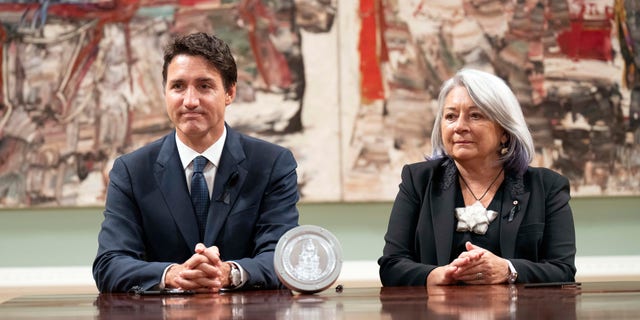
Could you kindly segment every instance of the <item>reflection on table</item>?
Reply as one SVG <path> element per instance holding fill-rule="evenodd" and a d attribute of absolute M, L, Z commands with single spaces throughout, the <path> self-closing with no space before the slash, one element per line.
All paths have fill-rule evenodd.
<path fill-rule="evenodd" d="M 347 288 L 340 290 L 329 289 L 313 295 L 301 295 L 287 290 L 232 292 L 220 294 L 200 294 L 181 296 L 152 296 L 128 294 L 54 295 L 24 296 L 7 301 L 0 305 L 0 319 L 238 319 L 475 319 L 574 319 L 587 318 L 636 319 L 640 311 L 640 282 L 608 282 L 604 283 L 586 283 L 580 286 L 549 287 L 531 288 L 520 285 L 466 286 L 447 286 L 428 288 L 417 287 Z"/>
<path fill-rule="evenodd" d="M 526 289 L 514 285 L 510 286 L 467 286 L 433 287 L 427 290 L 423 289 L 424 294 L 413 290 L 404 294 L 399 294 L 395 288 L 381 288 L 380 295 L 382 313 L 390 315 L 392 319 L 524 319 L 528 318 L 539 319 L 576 319 L 576 296 L 581 292 L 579 288 L 548 290 Z"/>

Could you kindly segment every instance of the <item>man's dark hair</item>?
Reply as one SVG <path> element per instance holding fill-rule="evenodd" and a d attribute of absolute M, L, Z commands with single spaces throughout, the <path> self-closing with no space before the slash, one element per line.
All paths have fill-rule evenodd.
<path fill-rule="evenodd" d="M 221 76 L 225 90 L 228 91 L 237 81 L 237 69 L 235 61 L 227 44 L 223 41 L 215 36 L 200 32 L 176 37 L 165 47 L 164 54 L 164 62 L 162 71 L 163 81 L 163 85 L 166 85 L 168 66 L 175 56 L 183 54 L 193 56 L 201 56 L 207 60 L 210 65 L 217 69 Z"/>

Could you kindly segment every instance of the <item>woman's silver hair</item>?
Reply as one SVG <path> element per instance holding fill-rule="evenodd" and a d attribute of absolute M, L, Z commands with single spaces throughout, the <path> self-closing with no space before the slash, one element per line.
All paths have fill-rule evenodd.
<path fill-rule="evenodd" d="M 505 155 L 500 155 L 500 159 L 506 170 L 513 170 L 520 174 L 524 173 L 533 159 L 535 153 L 533 139 L 525 121 L 521 107 L 513 92 L 501 78 L 486 72 L 470 69 L 462 69 L 451 78 L 443 83 L 438 98 L 438 108 L 431 136 L 433 153 L 431 158 L 439 158 L 447 156 L 444 146 L 441 131 L 441 124 L 445 99 L 452 89 L 459 87 L 465 87 L 471 99 L 484 115 L 504 129 L 508 137 L 505 147 L 509 150 Z"/>

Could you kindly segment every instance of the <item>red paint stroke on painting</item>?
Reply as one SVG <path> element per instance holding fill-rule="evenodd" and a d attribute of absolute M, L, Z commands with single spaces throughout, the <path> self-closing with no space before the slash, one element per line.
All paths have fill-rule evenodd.
<path fill-rule="evenodd" d="M 359 38 L 359 46 L 361 86 L 361 97 L 364 104 L 375 100 L 384 99 L 384 92 L 382 74 L 380 67 L 380 57 L 379 53 L 381 47 L 378 42 L 381 35 L 381 31 L 379 27 L 378 0 L 360 0 L 359 12 L 361 20 L 361 28 Z"/>
<path fill-rule="evenodd" d="M 612 31 L 608 30 L 590 30 L 585 28 L 582 22 L 571 22 L 571 30 L 561 33 L 558 37 L 558 42 L 562 52 L 571 58 L 576 60 L 585 59 L 593 59 L 605 61 L 612 61 L 612 50 L 610 36 Z"/>
<path fill-rule="evenodd" d="M 265 5 L 262 1 L 250 0 L 242 0 L 238 5 L 238 12 L 248 26 L 248 36 L 252 51 L 255 58 L 257 67 L 261 76 L 267 87 L 287 88 L 293 83 L 291 72 L 285 56 L 275 46 L 272 42 L 267 40 L 278 32 L 278 23 L 270 8 Z"/>
<path fill-rule="evenodd" d="M 604 61 L 611 61 L 613 58 L 613 49 L 611 43 L 611 21 L 613 17 L 612 8 L 606 7 L 603 11 L 599 11 L 593 4 L 583 4 L 580 10 L 572 15 L 570 25 L 570 29 L 559 34 L 557 40 L 561 50 L 568 57 L 575 60 L 586 59 L 594 59 Z M 585 16 L 591 16 L 587 20 Z"/>

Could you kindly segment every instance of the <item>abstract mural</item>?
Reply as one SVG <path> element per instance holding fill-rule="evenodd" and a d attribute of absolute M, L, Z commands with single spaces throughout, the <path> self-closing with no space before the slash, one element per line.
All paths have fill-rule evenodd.
<path fill-rule="evenodd" d="M 0 1 L 0 207 L 102 206 L 112 160 L 166 134 L 172 127 L 165 114 L 161 82 L 162 46 L 175 34 L 197 31 L 213 32 L 229 43 L 239 66 L 238 99 L 227 109 L 227 122 L 240 131 L 289 147 L 298 161 L 299 183 L 303 201 L 391 201 L 396 194 L 402 165 L 423 160 L 430 152 L 430 137 L 435 101 L 440 83 L 462 67 L 476 67 L 502 76 L 516 92 L 535 138 L 537 154 L 534 165 L 553 168 L 571 178 L 573 195 L 640 195 L 640 55 L 640 10 L 634 1 L 381 0 L 338 1 L 334 0 L 114 0 Z"/>
<path fill-rule="evenodd" d="M 430 154 L 430 135 L 439 85 L 462 67 L 471 67 L 491 72 L 505 79 L 520 101 L 536 145 L 536 157 L 532 165 L 552 168 L 570 178 L 573 196 L 640 195 L 640 81 L 638 69 L 640 61 L 640 5 L 637 1 L 605 0 L 582 1 L 438 0 L 360 0 L 355 9 L 362 26 L 356 39 L 360 56 L 357 72 L 360 76 L 360 103 L 345 153 L 350 155 L 343 172 L 346 187 L 345 198 L 354 200 L 387 199 L 397 191 L 397 177 L 404 163 L 419 161 Z"/>

